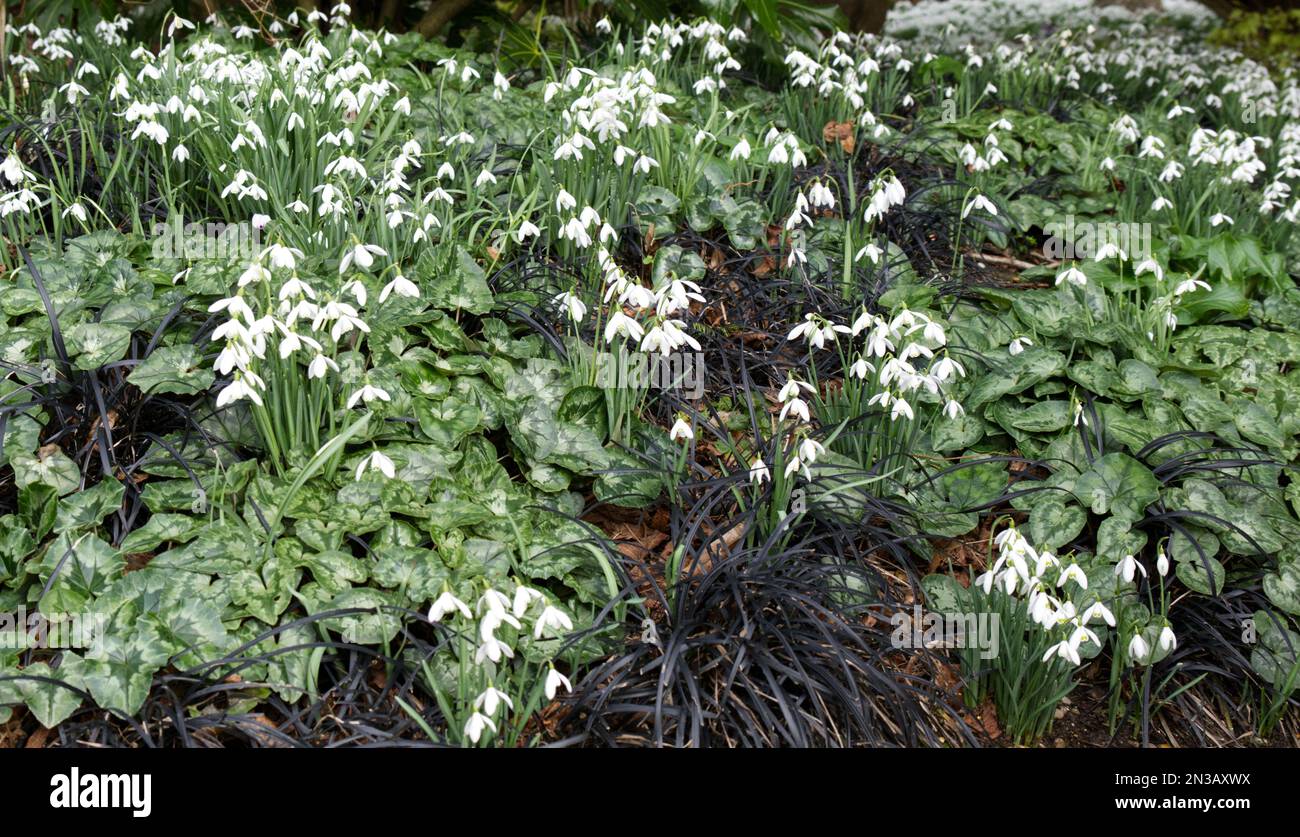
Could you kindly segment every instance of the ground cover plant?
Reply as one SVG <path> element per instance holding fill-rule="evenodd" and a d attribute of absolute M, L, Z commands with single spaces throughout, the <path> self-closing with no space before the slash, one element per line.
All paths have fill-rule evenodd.
<path fill-rule="evenodd" d="M 465 746 L 792 746 L 1295 743 L 1300 639 L 1300 289 L 1296 289 L 1300 89 L 1291 70 L 1243 55 L 1200 7 L 1171 3 L 1157 16 L 1063 1 L 1026 16 L 1017 4 L 952 0 L 900 7 L 882 37 L 811 27 L 785 45 L 712 20 L 537 19 L 496 39 L 486 24 L 448 42 L 354 26 L 349 8 L 146 22 L 127 16 L 10 22 L 4 36 L 4 127 L 0 134 L 0 615 L 0 741 L 131 746 L 418 744 Z"/>

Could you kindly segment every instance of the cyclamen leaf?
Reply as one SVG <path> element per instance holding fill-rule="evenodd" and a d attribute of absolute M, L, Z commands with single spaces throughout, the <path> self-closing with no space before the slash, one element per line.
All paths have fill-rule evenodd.
<path fill-rule="evenodd" d="M 160 393 L 191 394 L 202 392 L 209 388 L 215 379 L 215 372 L 205 363 L 199 350 L 193 345 L 188 343 L 175 346 L 158 347 L 130 373 L 127 380 L 146 394 Z"/>
<path fill-rule="evenodd" d="M 1041 549 L 1056 550 L 1074 540 L 1082 531 L 1087 521 L 1087 515 L 1081 508 L 1058 497 L 1051 497 L 1034 506 L 1029 517 L 1029 536 L 1032 542 Z"/>
<path fill-rule="evenodd" d="M 1148 468 L 1128 455 L 1120 453 L 1111 453 L 1100 457 L 1089 470 L 1080 475 L 1075 481 L 1075 492 L 1081 502 L 1088 504 L 1094 513 L 1101 514 L 1109 513 L 1129 521 L 1141 519 L 1147 506 L 1159 499 L 1160 484 Z"/>
<path fill-rule="evenodd" d="M 125 327 L 101 323 L 82 323 L 69 329 L 67 335 L 67 346 L 69 354 L 75 356 L 74 368 L 84 371 L 94 370 L 108 363 L 123 358 L 130 344 L 131 331 Z"/>

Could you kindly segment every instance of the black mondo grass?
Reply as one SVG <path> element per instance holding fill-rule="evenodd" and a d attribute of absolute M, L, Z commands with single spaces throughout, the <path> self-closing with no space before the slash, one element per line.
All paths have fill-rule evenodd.
<path fill-rule="evenodd" d="M 632 624 L 633 636 L 626 650 L 593 668 L 576 688 L 562 728 L 592 743 L 614 746 L 935 746 L 973 740 L 941 689 L 934 687 L 932 657 L 899 655 L 890 645 L 889 613 L 898 605 L 885 597 L 880 576 L 839 556 L 852 539 L 827 534 L 780 546 L 770 541 L 750 546 L 727 546 L 721 531 L 686 550 L 670 588 L 659 568 L 629 559 L 624 561 L 640 596 L 657 604 L 658 620 L 649 615 Z M 683 518 L 677 525 L 688 530 L 692 523 Z"/>

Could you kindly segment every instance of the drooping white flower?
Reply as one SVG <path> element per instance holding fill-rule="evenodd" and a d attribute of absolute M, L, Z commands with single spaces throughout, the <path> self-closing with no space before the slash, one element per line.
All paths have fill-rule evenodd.
<path fill-rule="evenodd" d="M 430 621 L 439 622 L 450 613 L 459 612 L 467 619 L 472 619 L 472 614 L 467 604 L 458 598 L 449 590 L 444 590 L 431 607 L 429 614 Z"/>
<path fill-rule="evenodd" d="M 419 294 L 418 288 L 415 284 L 398 274 L 382 289 L 378 299 L 381 304 L 385 302 L 391 294 L 396 294 L 401 297 L 418 298 Z"/>
<path fill-rule="evenodd" d="M 570 680 L 552 666 L 549 670 L 545 680 L 544 689 L 546 696 L 548 700 L 554 700 L 556 693 L 562 685 L 566 692 L 572 692 Z"/>
<path fill-rule="evenodd" d="M 369 384 L 365 384 L 359 389 L 352 393 L 347 400 L 347 408 L 351 409 L 360 401 L 367 403 L 377 399 L 386 402 L 391 400 L 389 393 L 381 388 L 373 386 Z"/>
<path fill-rule="evenodd" d="M 490 730 L 495 734 L 497 730 L 496 725 L 488 716 L 476 711 L 471 714 L 464 727 L 464 735 L 470 739 L 473 743 L 478 744 L 485 730 Z"/>
<path fill-rule="evenodd" d="M 393 461 L 382 453 L 376 450 L 361 460 L 355 472 L 355 478 L 359 481 L 366 470 L 377 470 L 390 479 L 395 478 L 395 469 Z"/>

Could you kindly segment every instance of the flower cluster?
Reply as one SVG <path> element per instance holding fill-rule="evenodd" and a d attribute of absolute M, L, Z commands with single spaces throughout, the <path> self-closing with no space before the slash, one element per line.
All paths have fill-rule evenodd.
<path fill-rule="evenodd" d="M 1102 602 L 1096 601 L 1080 612 L 1072 598 L 1072 591 L 1088 590 L 1088 578 L 1076 562 L 1066 564 L 1049 551 L 1037 551 L 1012 524 L 993 539 L 999 553 L 993 565 L 974 581 L 989 596 L 995 588 L 1008 595 L 1022 599 L 1034 623 L 1058 639 L 1044 654 L 1042 663 L 1057 657 L 1077 666 L 1081 664 L 1079 649 L 1085 641 L 1100 645 L 1099 637 L 1087 626 L 1101 619 L 1110 627 L 1115 627 L 1115 616 Z"/>
<path fill-rule="evenodd" d="M 487 684 L 473 700 L 471 711 L 464 723 L 463 735 L 477 745 L 486 731 L 497 733 L 497 710 L 503 707 L 508 711 L 515 711 L 514 699 L 496 685 L 510 678 L 497 675 L 499 666 L 515 657 L 515 640 L 527 631 L 526 623 L 532 622 L 531 636 L 534 640 L 561 639 L 574 629 L 573 622 L 567 613 L 551 604 L 544 592 L 518 583 L 512 596 L 489 586 L 472 607 L 446 587 L 433 603 L 428 614 L 430 622 L 443 623 L 453 619 L 473 626 L 477 644 L 473 650 L 472 663 Z M 571 692 L 571 682 L 550 662 L 542 688 L 547 700 L 553 700 L 561 687 Z"/>

